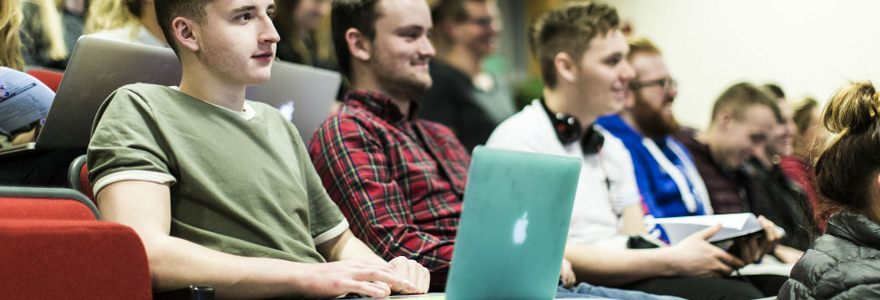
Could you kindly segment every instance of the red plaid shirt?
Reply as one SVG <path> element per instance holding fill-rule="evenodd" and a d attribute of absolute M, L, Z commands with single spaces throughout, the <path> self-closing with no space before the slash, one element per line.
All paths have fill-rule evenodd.
<path fill-rule="evenodd" d="M 470 157 L 466 150 L 447 127 L 420 119 L 405 119 L 398 107 L 388 98 L 380 94 L 357 90 L 346 95 L 345 102 L 340 109 L 326 120 L 309 143 L 309 152 L 327 191 L 350 222 L 353 233 L 387 260 L 400 255 L 417 261 L 432 271 L 432 281 L 441 284 L 445 279 L 452 252 L 462 205 L 462 199 Z M 418 103 L 413 102 L 413 112 Z"/>

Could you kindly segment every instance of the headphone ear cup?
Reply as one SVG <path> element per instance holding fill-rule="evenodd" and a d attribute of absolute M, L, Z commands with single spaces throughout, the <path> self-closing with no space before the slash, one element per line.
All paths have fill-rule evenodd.
<path fill-rule="evenodd" d="M 553 119 L 554 126 L 558 139 L 564 144 L 570 144 L 575 142 L 579 140 L 581 136 L 582 132 L 581 127 L 579 123 L 574 117 L 561 114 L 556 114 Z"/>
<path fill-rule="evenodd" d="M 575 117 L 561 113 L 554 113 L 549 110 L 543 98 L 542 97 L 540 103 L 550 120 L 558 139 L 565 145 L 578 141 L 581 137 L 582 131 L 580 124 Z"/>
<path fill-rule="evenodd" d="M 604 143 L 604 136 L 601 132 L 597 131 L 591 127 L 588 132 L 581 141 L 582 149 L 585 154 L 597 154 L 601 149 L 601 148 Z"/>

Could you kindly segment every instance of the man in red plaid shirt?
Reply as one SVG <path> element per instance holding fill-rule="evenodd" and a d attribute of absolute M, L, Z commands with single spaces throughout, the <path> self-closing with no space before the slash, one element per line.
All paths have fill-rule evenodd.
<path fill-rule="evenodd" d="M 428 62 L 436 54 L 427 34 L 433 28 L 429 10 L 424 1 L 395 0 L 367 1 L 336 1 L 332 10 L 333 36 L 341 69 L 351 80 L 352 90 L 346 95 L 342 107 L 320 127 L 310 143 L 309 151 L 326 189 L 351 223 L 351 230 L 380 254 L 388 257 L 405 256 L 420 262 L 432 272 L 432 288 L 443 288 L 451 256 L 461 210 L 462 199 L 470 156 L 451 131 L 444 126 L 416 118 L 418 103 L 410 100 L 420 97 L 431 85 L 432 80 L 428 72 Z"/>

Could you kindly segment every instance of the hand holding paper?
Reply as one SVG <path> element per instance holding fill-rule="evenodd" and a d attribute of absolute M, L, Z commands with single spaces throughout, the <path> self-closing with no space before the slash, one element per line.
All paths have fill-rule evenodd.
<path fill-rule="evenodd" d="M 679 269 L 674 272 L 677 276 L 700 277 L 721 277 L 726 276 L 734 270 L 742 267 L 745 265 L 740 259 L 709 243 L 706 240 L 717 234 L 721 230 L 721 226 L 717 224 L 705 228 L 692 234 L 672 247 L 664 248 L 671 261 L 676 262 L 670 267 Z"/>

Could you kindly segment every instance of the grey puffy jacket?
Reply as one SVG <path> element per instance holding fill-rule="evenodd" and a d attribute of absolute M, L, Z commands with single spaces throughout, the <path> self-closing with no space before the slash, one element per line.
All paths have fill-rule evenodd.
<path fill-rule="evenodd" d="M 793 268 L 790 279 L 780 289 L 778 299 L 880 299 L 880 226 L 863 215 L 846 212 L 841 212 L 829 218 L 826 234 L 818 239 Z"/>

